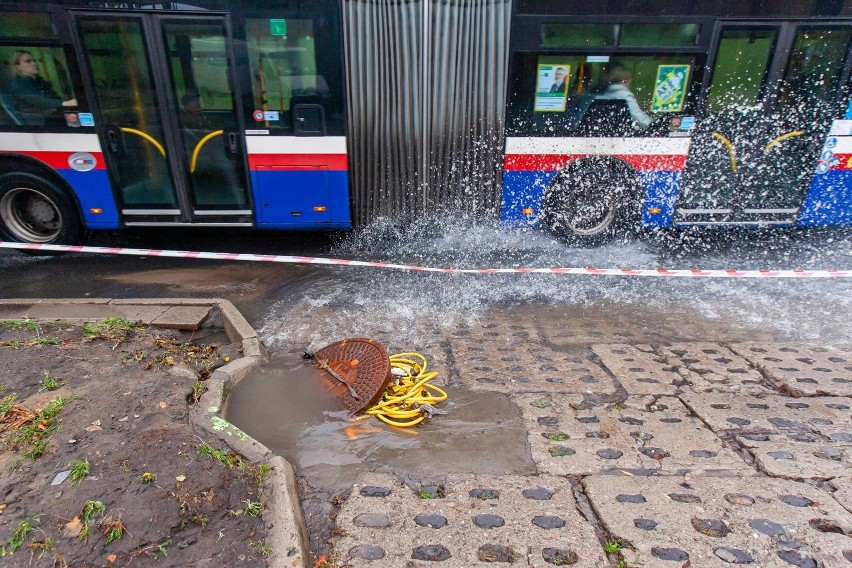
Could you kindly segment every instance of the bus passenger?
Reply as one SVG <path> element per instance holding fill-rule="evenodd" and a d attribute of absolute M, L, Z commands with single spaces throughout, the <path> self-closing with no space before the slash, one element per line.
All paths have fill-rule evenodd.
<path fill-rule="evenodd" d="M 599 99 L 613 99 L 626 101 L 629 112 L 633 122 L 634 129 L 639 130 L 645 130 L 650 126 L 654 119 L 642 110 L 635 96 L 630 89 L 632 82 L 632 74 L 630 70 L 622 66 L 615 66 L 609 74 L 609 83 L 603 92 L 596 97 Z"/>
<path fill-rule="evenodd" d="M 28 125 L 43 125 L 46 117 L 52 112 L 64 107 L 77 107 L 77 99 L 64 100 L 52 90 L 51 85 L 40 76 L 38 63 L 31 52 L 23 50 L 17 50 L 12 55 L 9 62 L 10 70 L 10 76 L 4 86 L 4 98 L 11 112 L 15 113 L 22 123 Z"/>

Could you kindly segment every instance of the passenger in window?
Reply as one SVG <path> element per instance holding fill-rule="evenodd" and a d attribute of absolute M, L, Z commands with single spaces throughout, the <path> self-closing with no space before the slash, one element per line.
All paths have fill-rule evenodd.
<path fill-rule="evenodd" d="M 622 66 L 616 66 L 610 71 L 608 84 L 602 93 L 596 97 L 602 99 L 613 99 L 626 101 L 629 112 L 633 122 L 634 129 L 639 130 L 645 130 L 650 126 L 654 119 L 642 110 L 635 96 L 630 89 L 633 77 L 630 70 Z"/>
<path fill-rule="evenodd" d="M 4 87 L 4 99 L 11 112 L 15 113 L 22 124 L 31 125 L 43 125 L 47 116 L 52 112 L 65 107 L 77 107 L 76 99 L 64 100 L 52 90 L 50 83 L 40 77 L 38 62 L 30 51 L 18 50 L 12 54 L 9 63 L 10 75 Z"/>
<path fill-rule="evenodd" d="M 202 109 L 202 101 L 200 95 L 193 92 L 188 92 L 181 97 L 181 117 L 184 127 L 192 129 L 206 129 L 210 127 Z"/>

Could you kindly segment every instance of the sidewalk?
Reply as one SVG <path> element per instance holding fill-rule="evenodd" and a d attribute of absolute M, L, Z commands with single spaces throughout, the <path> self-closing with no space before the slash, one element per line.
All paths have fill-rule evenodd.
<path fill-rule="evenodd" d="M 489 323 L 442 332 L 430 359 L 455 388 L 504 393 L 520 409 L 537 475 L 450 475 L 442 485 L 419 485 L 375 472 L 361 478 L 339 511 L 331 566 L 467 567 L 488 565 L 617 567 L 852 566 L 852 490 L 848 481 L 852 474 L 852 347 L 775 343 L 732 343 L 694 342 L 678 344 L 597 343 L 565 334 L 558 324 L 501 322 L 494 316 Z M 126 317 L 154 325 L 193 329 L 217 317 L 229 339 L 242 341 L 245 357 L 218 370 L 192 422 L 252 459 L 269 458 L 270 451 L 218 417 L 226 384 L 237 382 L 265 358 L 265 351 L 252 327 L 225 300 L 82 300 L 0 300 L 0 319 Z M 307 566 L 309 555 L 291 467 L 276 456 L 276 491 L 267 518 L 274 551 L 271 566 Z"/>

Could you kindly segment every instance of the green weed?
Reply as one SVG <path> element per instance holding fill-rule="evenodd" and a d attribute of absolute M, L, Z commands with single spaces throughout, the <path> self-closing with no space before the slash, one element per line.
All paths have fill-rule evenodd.
<path fill-rule="evenodd" d="M 54 432 L 60 429 L 56 419 L 70 399 L 63 397 L 57 397 L 47 403 L 40 412 L 6 440 L 6 446 L 23 449 L 22 456 L 34 460 L 41 456 L 49 445 L 47 439 Z"/>
<path fill-rule="evenodd" d="M 116 519 L 112 517 L 107 517 L 100 522 L 99 526 L 107 541 L 106 544 L 108 545 L 117 540 L 121 539 L 124 533 L 127 529 L 126 527 L 120 519 Z"/>
<path fill-rule="evenodd" d="M 248 540 L 248 545 L 261 555 L 265 557 L 269 557 L 273 550 L 270 544 L 264 539 L 257 541 Z"/>
<path fill-rule="evenodd" d="M 20 320 L 0 320 L 0 327 L 2 327 L 19 330 L 26 329 L 31 331 L 35 331 L 39 329 L 39 325 L 36 321 L 26 318 Z"/>
<path fill-rule="evenodd" d="M 0 402 L 0 419 L 7 414 L 17 402 L 17 393 L 13 393 L 3 398 Z"/>
<path fill-rule="evenodd" d="M 623 540 L 620 539 L 616 540 L 608 540 L 604 545 L 604 551 L 609 554 L 619 553 L 624 544 Z"/>
<path fill-rule="evenodd" d="M 38 516 L 22 520 L 13 530 L 10 538 L 0 549 L 0 557 L 8 555 L 13 555 L 24 543 L 29 533 L 33 531 L 33 523 L 38 522 Z"/>
<path fill-rule="evenodd" d="M 65 381 L 60 381 L 53 377 L 50 372 L 45 372 L 40 382 L 40 386 L 39 393 L 43 392 L 56 390 L 65 384 Z"/>
<path fill-rule="evenodd" d="M 144 472 L 140 478 L 140 479 L 143 484 L 151 484 L 155 482 L 157 478 L 156 474 L 149 472 Z"/>
<path fill-rule="evenodd" d="M 90 463 L 86 460 L 75 460 L 68 464 L 72 473 L 69 474 L 70 486 L 79 485 L 85 477 L 89 475 L 90 471 Z"/>
<path fill-rule="evenodd" d="M 243 507 L 243 511 L 247 516 L 256 517 L 260 515 L 262 506 L 261 501 L 242 500 Z"/>

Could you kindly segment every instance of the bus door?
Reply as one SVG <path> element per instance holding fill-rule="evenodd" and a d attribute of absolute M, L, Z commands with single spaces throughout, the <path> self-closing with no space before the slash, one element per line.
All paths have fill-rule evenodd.
<path fill-rule="evenodd" d="M 120 199 L 126 225 L 183 224 L 250 225 L 253 219 L 248 193 L 244 147 L 232 86 L 234 82 L 227 19 L 220 16 L 178 16 L 157 14 L 80 12 L 73 15 L 91 98 L 97 101 L 96 123 L 113 183 Z"/>
<path fill-rule="evenodd" d="M 851 28 L 842 26 L 784 23 L 780 24 L 722 25 L 718 31 L 714 61 L 706 90 L 706 116 L 698 122 L 689 153 L 675 219 L 675 224 L 791 224 L 795 222 L 819 160 L 820 151 L 832 119 L 837 116 L 841 82 L 845 79 Z"/>

